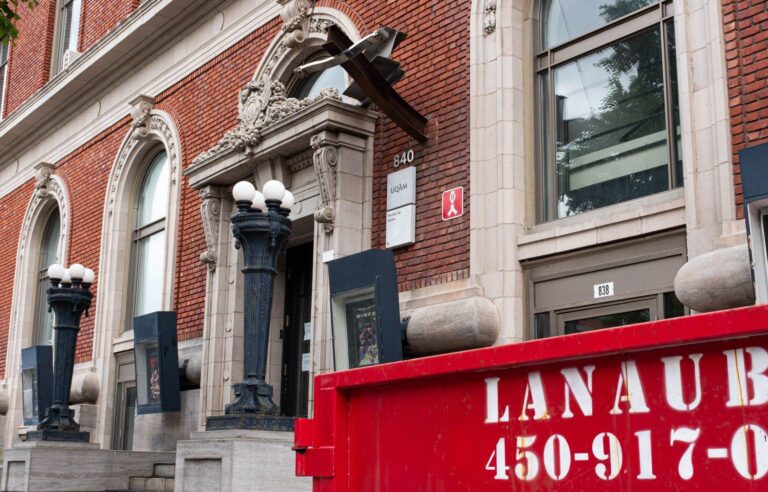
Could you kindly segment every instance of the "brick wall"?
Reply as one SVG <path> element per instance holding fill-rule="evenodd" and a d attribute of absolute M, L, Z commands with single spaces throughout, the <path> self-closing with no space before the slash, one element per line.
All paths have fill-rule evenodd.
<path fill-rule="evenodd" d="M 408 74 L 398 86 L 401 94 L 429 119 L 430 141 L 424 146 L 417 144 L 383 115 L 377 124 L 374 154 L 374 247 L 385 247 L 386 174 L 393 171 L 392 160 L 396 153 L 412 147 L 417 155 L 418 183 L 417 244 L 396 252 L 402 290 L 467 277 L 469 264 L 469 216 L 450 222 L 442 222 L 440 214 L 441 193 L 447 188 L 469 185 L 469 73 L 469 3 L 462 0 L 443 1 L 369 2 L 354 0 L 348 5 L 326 0 L 319 5 L 330 5 L 351 14 L 350 5 L 370 30 L 385 25 L 396 26 L 410 35 L 395 54 Z M 218 142 L 225 131 L 235 126 L 237 121 L 237 94 L 251 78 L 269 44 L 280 29 L 280 21 L 275 19 L 162 93 L 156 96 L 157 108 L 169 112 L 180 130 L 182 166 L 187 167 L 195 157 Z M 110 171 L 122 140 L 131 126 L 127 117 L 57 163 L 57 172 L 66 180 L 71 194 L 72 212 L 71 244 L 68 262 L 77 261 L 92 267 L 97 273 L 104 201 Z M 205 294 L 205 268 L 198 256 L 206 247 L 199 210 L 200 197 L 183 178 L 181 194 L 174 308 L 178 312 L 179 340 L 202 337 Z M 13 261 L 20 228 L 20 218 L 16 222 L 3 220 L 2 226 L 13 233 L 5 236 L 8 244 L 0 242 L 0 261 Z M 31 193 L 30 184 L 0 200 L 0 214 L 16 210 L 20 217 Z M 77 361 L 91 359 L 94 321 L 92 317 L 84 320 L 77 351 Z M 0 299 L 0 344 L 7 333 L 7 312 L 10 306 L 10 295 Z M 442 41 L 432 49 L 428 47 L 439 35 Z"/>
<path fill-rule="evenodd" d="M 743 199 L 738 152 L 745 148 L 768 142 L 768 62 L 768 3 L 764 0 L 723 0 L 724 28 L 725 33 L 729 96 L 734 166 L 734 177 L 738 217 L 743 218 Z"/>
<path fill-rule="evenodd" d="M 25 212 L 34 191 L 34 182 L 29 182 L 15 190 L 0 201 L 0 262 L 7 272 L 15 272 L 16 262 L 18 251 L 18 243 Z M 0 283 L 0 348 L 0 378 L 5 378 L 5 371 L 8 341 L 9 326 L 11 314 L 11 306 L 12 292 L 16 278 Z"/>
<path fill-rule="evenodd" d="M 56 173 L 66 182 L 71 202 L 69 258 L 64 259 L 65 264 L 80 263 L 94 270 L 96 274 L 96 280 L 91 289 L 94 294 L 94 300 L 90 309 L 91 316 L 82 319 L 76 354 L 76 362 L 86 361 L 92 359 L 92 349 L 96 307 L 98 301 L 99 259 L 104 206 L 107 186 L 110 173 L 121 143 L 127 132 L 130 125 L 130 118 L 126 118 L 57 163 Z"/>
<path fill-rule="evenodd" d="M 187 77 L 179 83 L 156 97 L 157 107 L 170 113 L 175 120 L 181 134 L 182 160 L 186 168 L 201 153 L 218 143 L 225 131 L 237 125 L 238 108 L 237 95 L 253 76 L 257 61 L 263 57 L 269 43 L 279 30 L 279 24 L 276 20 L 259 29 Z M 179 340 L 184 340 L 203 336 L 206 266 L 199 261 L 199 256 L 206 248 L 200 212 L 201 199 L 198 192 L 190 187 L 185 177 L 182 181 L 182 192 L 179 221 L 180 233 L 178 240 L 175 299 L 175 308 L 177 312 Z"/>
<path fill-rule="evenodd" d="M 44 0 L 31 10 L 20 2 L 18 12 L 21 18 L 18 22 L 19 36 L 11 47 L 8 68 L 8 85 L 3 117 L 14 111 L 48 81 L 50 76 L 51 56 L 56 0 Z"/>
<path fill-rule="evenodd" d="M 417 158 L 417 203 L 416 244 L 395 251 L 401 291 L 437 284 L 468 277 L 469 273 L 469 61 L 469 26 L 471 2 L 463 0 L 413 0 L 397 2 L 371 2 L 356 0 L 349 3 L 363 18 L 370 30 L 389 25 L 405 32 L 409 35 L 393 55 L 406 71 L 406 77 L 395 87 L 407 101 L 430 120 L 428 128 L 429 141 L 424 145 L 417 143 L 384 116 L 378 121 L 375 141 L 373 247 L 384 248 L 386 229 L 386 175 L 394 171 L 393 160 L 396 154 L 413 147 Z M 443 223 L 441 216 L 441 192 L 459 186 L 465 187 L 465 216 L 459 219 Z"/>
<path fill-rule="evenodd" d="M 140 5 L 140 0 L 82 0 L 82 11 L 80 28 L 79 51 L 83 52 L 87 50 L 123 20 Z"/>

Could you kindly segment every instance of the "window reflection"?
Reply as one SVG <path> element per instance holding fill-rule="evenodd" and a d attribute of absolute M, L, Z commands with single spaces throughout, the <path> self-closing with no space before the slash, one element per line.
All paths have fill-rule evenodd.
<path fill-rule="evenodd" d="M 344 70 L 341 66 L 335 66 L 333 67 L 313 74 L 299 83 L 294 91 L 294 97 L 298 99 L 303 99 L 317 97 L 322 89 L 330 88 L 338 90 L 340 94 L 344 92 L 346 88 L 346 74 Z"/>
<path fill-rule="evenodd" d="M 556 104 L 557 216 L 564 217 L 659 192 L 669 188 L 665 98 L 660 29 L 656 28 L 569 63 L 554 70 Z"/>
<path fill-rule="evenodd" d="M 161 310 L 165 268 L 165 253 L 166 241 L 165 222 L 169 200 L 170 181 L 167 154 L 161 151 L 151 162 L 140 188 L 136 213 L 136 227 L 134 231 L 134 249 L 133 253 L 134 265 L 133 317 Z"/>
<path fill-rule="evenodd" d="M 553 0 L 546 3 L 544 10 L 544 19 L 546 19 L 547 28 L 543 30 L 543 47 L 548 48 L 558 45 L 599 28 L 611 22 L 640 9 L 658 2 L 658 0 Z"/>
<path fill-rule="evenodd" d="M 40 252 L 38 283 L 36 298 L 37 309 L 35 341 L 35 345 L 52 345 L 53 338 L 54 314 L 48 311 L 47 290 L 50 286 L 47 270 L 50 264 L 59 263 L 59 253 L 60 231 L 61 227 L 59 212 L 57 208 L 49 218 L 44 229 Z"/>

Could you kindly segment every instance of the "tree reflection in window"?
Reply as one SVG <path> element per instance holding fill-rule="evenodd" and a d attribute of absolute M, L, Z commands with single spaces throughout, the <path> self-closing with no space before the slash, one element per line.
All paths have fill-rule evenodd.
<path fill-rule="evenodd" d="M 577 54 L 541 72 L 542 108 L 550 121 L 541 125 L 543 169 L 541 174 L 544 205 L 543 219 L 565 217 L 667 190 L 680 184 L 682 171 L 679 157 L 679 121 L 674 70 L 674 32 L 672 26 L 659 21 L 661 16 L 636 33 L 629 32 L 621 41 L 608 44 L 594 51 L 593 42 L 587 38 L 568 48 Z M 566 22 L 576 26 L 576 33 L 585 26 L 613 25 L 614 21 L 653 3 L 647 0 L 624 0 L 605 4 L 590 1 L 550 2 L 549 20 L 556 24 Z M 551 14 L 556 6 L 559 12 L 572 12 L 572 18 Z M 567 40 L 575 28 L 569 28 L 558 40 Z M 674 162 L 675 173 L 670 173 L 670 162 Z M 611 29 L 624 28 L 621 21 Z M 585 3 L 590 5 L 579 11 L 578 6 Z M 676 145 L 669 147 L 670 134 Z M 583 54 L 579 52 L 580 43 L 585 45 Z M 600 22 L 595 21 L 591 14 L 599 15 Z M 547 169 L 554 166 L 554 177 Z M 550 24 L 547 36 L 553 37 Z M 549 98 L 554 98 L 554 108 L 550 104 Z M 547 205 L 554 197 L 554 207 Z"/>

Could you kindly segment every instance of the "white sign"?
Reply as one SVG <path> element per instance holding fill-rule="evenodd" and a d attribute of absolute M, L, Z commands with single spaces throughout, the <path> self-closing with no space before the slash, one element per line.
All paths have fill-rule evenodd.
<path fill-rule="evenodd" d="M 387 175 L 387 210 L 390 211 L 408 205 L 416 205 L 416 167 L 409 167 L 403 170 Z"/>
<path fill-rule="evenodd" d="M 595 299 L 614 296 L 614 282 L 607 282 L 609 283 L 597 284 L 593 286 L 594 292 L 594 297 Z"/>
<path fill-rule="evenodd" d="M 310 322 L 308 322 L 304 324 L 304 335 L 303 340 L 305 341 L 309 341 L 311 340 L 312 330 L 312 326 Z"/>
<path fill-rule="evenodd" d="M 387 212 L 386 239 L 386 247 L 389 249 L 410 245 L 415 243 L 415 231 L 416 209 L 416 205 L 407 205 Z"/>
<path fill-rule="evenodd" d="M 302 372 L 309 372 L 310 370 L 310 361 L 311 363 L 310 354 L 308 353 L 303 353 L 302 356 Z"/>

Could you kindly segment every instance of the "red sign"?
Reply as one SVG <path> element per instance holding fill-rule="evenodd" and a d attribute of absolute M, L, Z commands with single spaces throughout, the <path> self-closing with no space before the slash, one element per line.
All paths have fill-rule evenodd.
<path fill-rule="evenodd" d="M 463 194 L 463 187 L 459 187 L 443 192 L 442 197 L 442 219 L 445 221 L 461 217 L 464 213 L 464 208 L 463 203 L 464 199 Z"/>
<path fill-rule="evenodd" d="M 624 490 L 768 490 L 768 305 L 433 357 L 319 376 L 316 380 L 314 419 L 296 421 L 297 475 L 314 477 L 314 491 L 395 491 Z"/>

